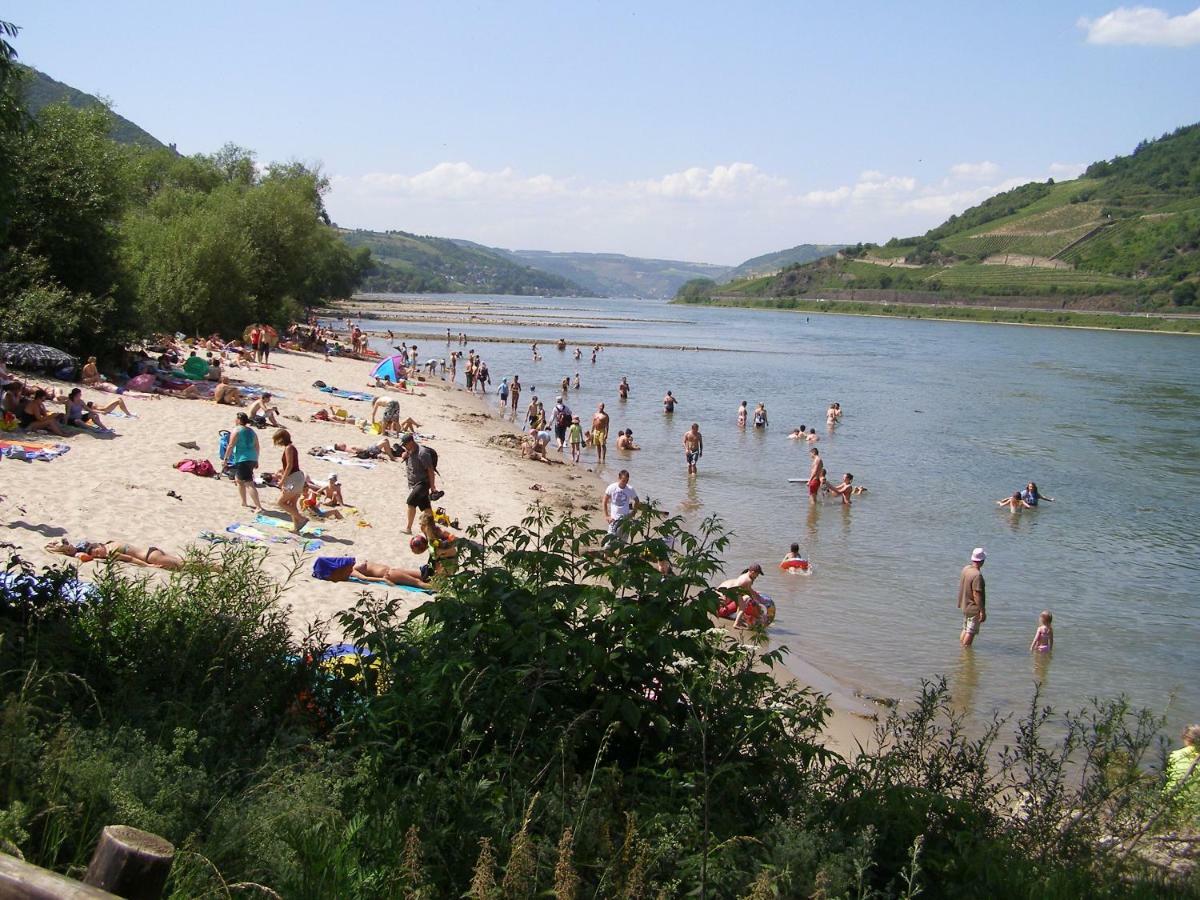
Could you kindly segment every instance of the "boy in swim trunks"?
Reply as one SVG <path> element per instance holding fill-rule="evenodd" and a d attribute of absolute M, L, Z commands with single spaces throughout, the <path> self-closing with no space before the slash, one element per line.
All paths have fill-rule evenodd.
<path fill-rule="evenodd" d="M 692 423 L 691 427 L 683 436 L 682 443 L 685 453 L 685 459 L 689 475 L 697 475 L 697 463 L 703 452 L 703 440 L 697 423 Z"/>
<path fill-rule="evenodd" d="M 606 456 L 606 445 L 610 420 L 609 416 L 605 411 L 605 403 L 599 403 L 597 412 L 593 415 L 591 432 L 594 445 L 597 451 L 597 463 L 604 463 Z"/>

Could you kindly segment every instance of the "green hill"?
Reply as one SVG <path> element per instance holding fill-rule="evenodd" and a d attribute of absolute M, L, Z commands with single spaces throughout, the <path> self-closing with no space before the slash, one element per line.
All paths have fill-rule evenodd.
<path fill-rule="evenodd" d="M 19 88 L 24 106 L 28 113 L 35 116 L 45 107 L 54 103 L 63 102 L 80 109 L 95 105 L 104 105 L 100 99 L 54 79 L 32 67 L 16 64 L 23 76 Z M 119 143 L 134 144 L 153 149 L 166 148 L 163 143 L 136 124 L 112 111 L 114 123 L 109 136 Z"/>
<path fill-rule="evenodd" d="M 773 278 L 743 279 L 712 289 L 693 284 L 686 292 L 687 302 L 701 302 L 715 294 L 732 301 L 744 297 L 826 297 L 832 299 L 913 302 L 963 301 L 990 302 L 1007 297 L 1024 298 L 1024 305 L 1063 308 L 1098 308 L 1129 311 L 1195 305 L 1200 291 L 1200 123 L 1140 144 L 1130 155 L 1091 165 L 1079 179 L 1061 183 L 1031 183 L 998 194 L 918 237 L 894 239 L 881 246 L 861 244 L 843 249 L 836 257 L 788 267 Z"/>
<path fill-rule="evenodd" d="M 845 247 L 845 245 L 802 244 L 788 249 L 762 255 L 745 261 L 728 273 L 724 278 L 730 281 L 774 274 L 790 265 L 807 263 L 834 254 Z"/>
<path fill-rule="evenodd" d="M 700 263 L 631 257 L 613 253 L 586 253 L 527 250 L 497 250 L 514 261 L 556 274 L 582 286 L 590 293 L 597 296 L 626 296 L 656 298 L 672 297 L 682 284 L 694 278 L 704 277 L 717 279 L 727 277 L 730 267 Z"/>
<path fill-rule="evenodd" d="M 578 295 L 589 293 L 583 287 L 563 277 L 518 263 L 495 251 L 467 242 L 394 231 L 382 232 L 342 229 L 341 234 L 346 243 L 353 248 L 367 247 L 371 250 L 374 266 L 363 279 L 362 290 L 372 292 L 491 293 L 530 295 Z"/>

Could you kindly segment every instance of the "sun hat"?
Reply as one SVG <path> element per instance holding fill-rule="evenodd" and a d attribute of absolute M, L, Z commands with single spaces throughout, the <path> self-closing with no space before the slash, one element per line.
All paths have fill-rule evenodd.
<path fill-rule="evenodd" d="M 971 562 L 984 562 L 986 559 L 986 552 L 982 547 L 978 547 L 973 550 L 971 557 Z"/>

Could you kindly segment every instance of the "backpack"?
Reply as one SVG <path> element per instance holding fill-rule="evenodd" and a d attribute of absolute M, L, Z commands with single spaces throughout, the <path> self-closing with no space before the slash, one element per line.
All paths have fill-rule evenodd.
<path fill-rule="evenodd" d="M 440 475 L 438 471 L 438 454 L 436 450 L 428 445 L 423 445 L 426 450 L 428 451 L 431 462 L 431 466 L 434 472 Z"/>
<path fill-rule="evenodd" d="M 571 423 L 571 416 L 569 410 L 564 406 L 560 406 L 555 415 L 555 424 L 560 427 L 564 427 Z"/>

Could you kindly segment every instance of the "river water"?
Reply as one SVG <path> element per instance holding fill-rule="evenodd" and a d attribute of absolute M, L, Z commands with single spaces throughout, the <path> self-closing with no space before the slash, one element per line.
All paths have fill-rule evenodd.
<path fill-rule="evenodd" d="M 469 343 L 488 363 L 494 379 L 520 372 L 521 381 L 552 407 L 561 377 L 580 372 L 582 387 L 567 398 L 584 423 L 602 400 L 612 414 L 612 433 L 629 426 L 643 450 L 628 454 L 611 449 L 605 477 L 629 467 L 635 489 L 694 522 L 717 513 L 734 534 L 726 559 L 731 574 L 758 560 L 767 572 L 758 585 L 779 607 L 771 638 L 821 673 L 818 687 L 898 698 L 911 696 L 925 677 L 946 674 L 961 706 L 977 719 L 1027 708 L 1035 680 L 1055 708 L 1078 708 L 1092 697 L 1126 693 L 1135 704 L 1167 714 L 1169 731 L 1200 719 L 1200 555 L 1200 341 L 1193 337 L 674 306 L 656 300 L 438 297 L 466 312 L 557 323 L 538 327 L 471 321 L 449 323 L 453 332 L 519 338 L 521 343 Z M 787 481 L 807 474 L 810 446 L 786 438 L 800 424 L 815 428 L 830 477 L 849 471 L 869 490 L 848 508 L 831 500 L 812 506 L 803 485 Z M 988 618 L 973 650 L 961 650 L 955 596 L 959 572 L 975 545 L 987 548 Z M 1056 501 L 1013 516 L 993 502 L 1032 480 Z M 706 448 L 697 478 L 688 479 L 679 442 L 693 420 L 702 428 Z M 1056 646 L 1049 658 L 1027 652 L 1042 608 L 1053 611 Z M 742 400 L 766 403 L 771 425 L 761 430 L 736 428 L 736 409 Z M 792 541 L 799 542 L 814 566 L 811 575 L 788 575 L 775 568 Z M 445 332 L 446 324 L 365 321 L 364 327 L 415 333 Z M 448 355 L 443 339 L 417 339 L 422 358 Z M 825 425 L 825 410 L 840 401 L 845 419 L 832 433 Z M 593 366 L 586 347 L 613 342 L 644 345 L 606 348 Z M 664 415 L 661 399 L 669 388 L 680 401 L 674 415 Z M 617 399 L 622 375 L 633 385 L 628 402 Z M 528 341 L 539 340 L 543 361 L 532 362 Z M 552 346 L 560 336 L 571 342 L 565 354 Z M 666 350 L 649 344 L 719 349 Z M 580 363 L 571 358 L 576 345 L 586 349 Z"/>

